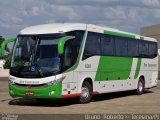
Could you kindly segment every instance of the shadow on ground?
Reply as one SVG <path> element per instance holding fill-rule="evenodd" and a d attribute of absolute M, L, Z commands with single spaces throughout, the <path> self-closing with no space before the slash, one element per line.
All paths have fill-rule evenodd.
<path fill-rule="evenodd" d="M 51 101 L 38 102 L 38 101 L 34 99 L 24 98 L 16 98 L 11 100 L 7 103 L 10 105 L 26 106 L 47 107 L 60 107 L 67 106 L 75 104 L 78 104 L 77 99 L 77 98 L 61 99 L 49 100 Z M 92 97 L 92 101 L 90 102 L 93 102 L 102 101 L 115 99 L 125 97 L 136 95 L 134 91 L 128 91 L 126 92 L 121 92 L 113 93 L 109 93 L 98 95 L 96 95 Z M 151 92 L 153 91 L 148 90 L 143 94 L 153 93 Z M 2 100 L 1 102 L 3 102 Z"/>

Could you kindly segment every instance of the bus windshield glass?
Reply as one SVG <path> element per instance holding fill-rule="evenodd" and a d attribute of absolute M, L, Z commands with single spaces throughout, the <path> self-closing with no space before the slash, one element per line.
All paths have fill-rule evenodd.
<path fill-rule="evenodd" d="M 58 52 L 58 45 L 57 45 L 59 40 L 62 36 L 22 36 L 18 36 L 13 53 L 12 57 L 11 66 L 11 71 L 16 72 L 19 74 L 23 75 L 23 77 L 27 77 L 29 74 L 29 77 L 33 76 L 34 77 L 39 76 L 43 77 L 44 76 L 48 76 L 59 73 L 60 68 L 60 58 Z"/>

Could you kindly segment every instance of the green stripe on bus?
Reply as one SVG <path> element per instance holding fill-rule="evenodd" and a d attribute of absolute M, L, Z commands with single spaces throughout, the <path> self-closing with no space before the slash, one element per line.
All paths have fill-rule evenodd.
<path fill-rule="evenodd" d="M 103 56 L 101 56 L 100 59 L 98 67 L 96 74 L 95 81 L 99 81 L 114 80 L 127 80 L 130 76 L 130 74 L 132 66 L 133 58 L 119 57 Z"/>
<path fill-rule="evenodd" d="M 134 79 L 137 79 L 138 76 L 140 71 L 141 64 L 142 58 L 138 58 L 138 60 L 136 70 L 134 77 Z"/>
<path fill-rule="evenodd" d="M 116 36 L 130 38 L 135 38 L 135 35 L 128 34 L 124 33 L 115 32 L 111 31 L 106 31 L 105 29 L 104 34 L 106 34 Z"/>

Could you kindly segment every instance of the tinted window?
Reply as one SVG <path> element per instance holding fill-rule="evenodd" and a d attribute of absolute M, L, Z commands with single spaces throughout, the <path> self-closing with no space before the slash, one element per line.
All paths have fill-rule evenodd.
<path fill-rule="evenodd" d="M 138 57 L 139 55 L 139 45 L 138 42 L 139 44 L 138 40 L 132 39 L 128 39 L 128 56 L 131 57 Z"/>
<path fill-rule="evenodd" d="M 157 43 L 153 42 L 149 42 L 149 57 L 152 58 L 156 57 L 157 55 Z"/>
<path fill-rule="evenodd" d="M 65 35 L 69 36 L 73 36 L 76 38 L 66 41 L 65 44 L 64 49 L 64 53 L 62 57 L 63 57 L 62 62 L 62 71 L 64 71 L 73 66 L 76 62 L 78 58 L 79 53 L 81 46 L 80 48 L 83 39 L 84 33 L 84 31 L 73 31 L 65 33 Z"/>
<path fill-rule="evenodd" d="M 139 57 L 143 57 L 141 58 L 145 57 L 144 58 L 148 57 L 148 46 L 149 48 L 148 43 L 147 41 L 139 41 Z"/>
<path fill-rule="evenodd" d="M 77 60 L 79 53 L 82 41 L 84 35 L 84 31 L 72 31 L 65 34 L 68 36 L 75 36 L 75 39 L 71 40 L 72 41 L 65 43 L 72 48 L 70 48 L 72 51 L 72 58 L 73 56 L 72 62 L 73 60 L 72 64 L 75 64 Z"/>
<path fill-rule="evenodd" d="M 101 43 L 102 55 L 107 55 L 111 56 L 114 55 L 114 37 L 112 36 L 106 35 L 102 35 L 101 39 Z"/>
<path fill-rule="evenodd" d="M 157 44 L 156 42 L 144 41 L 137 39 L 121 37 L 109 35 L 100 34 L 91 32 L 88 32 L 88 34 L 87 38 L 84 52 L 83 59 L 85 59 L 94 55 L 110 56 L 127 57 L 147 58 L 153 58 L 157 56 Z"/>
<path fill-rule="evenodd" d="M 58 52 L 57 45 L 41 45 L 40 48 L 40 58 L 42 59 L 46 58 L 50 58 L 57 57 L 58 56 Z M 52 51 L 52 52 L 51 53 L 51 51 Z"/>
<path fill-rule="evenodd" d="M 84 52 L 84 56 L 85 58 L 95 55 L 100 55 L 100 34 L 92 32 L 88 32 L 88 33 L 85 46 Z"/>
<path fill-rule="evenodd" d="M 127 39 L 125 38 L 119 37 L 115 37 L 115 44 L 116 52 L 116 56 L 127 56 Z"/>
<path fill-rule="evenodd" d="M 73 65 L 74 63 L 73 59 L 74 61 L 74 56 L 75 56 L 73 52 L 72 42 L 73 44 L 74 40 L 74 38 L 73 40 L 67 41 L 65 44 L 64 56 L 63 67 L 63 68 L 67 68 L 66 69 Z"/>

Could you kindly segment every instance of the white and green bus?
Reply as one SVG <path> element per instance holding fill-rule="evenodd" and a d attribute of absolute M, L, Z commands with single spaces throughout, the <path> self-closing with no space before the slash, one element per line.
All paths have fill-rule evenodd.
<path fill-rule="evenodd" d="M 92 95 L 106 93 L 122 91 L 135 90 L 138 94 L 142 94 L 145 89 L 151 88 L 157 86 L 158 70 L 157 41 L 155 39 L 134 34 L 125 32 L 115 29 L 88 24 L 66 23 L 60 24 L 49 24 L 33 26 L 24 29 L 19 32 L 13 50 L 10 70 L 9 85 L 9 92 L 12 97 L 34 98 L 38 100 L 46 100 L 54 98 L 64 98 L 77 97 L 80 103 L 86 103 L 90 102 Z"/>

